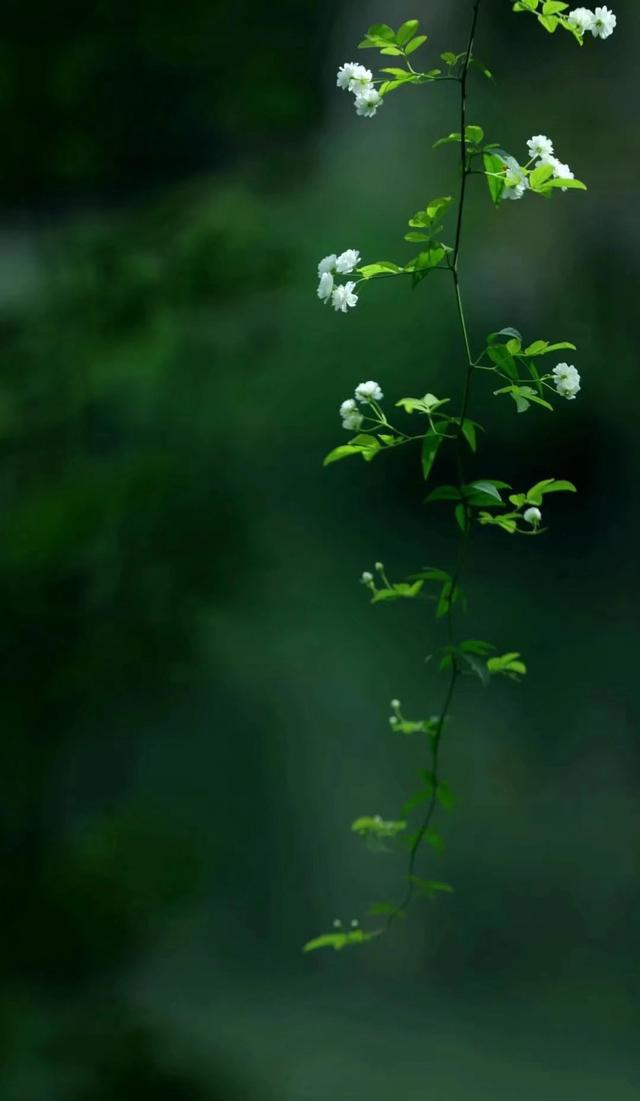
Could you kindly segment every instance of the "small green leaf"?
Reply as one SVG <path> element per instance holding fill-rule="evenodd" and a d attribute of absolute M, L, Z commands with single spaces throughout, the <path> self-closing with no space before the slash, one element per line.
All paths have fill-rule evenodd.
<path fill-rule="evenodd" d="M 419 21 L 416 19 L 412 19 L 403 23 L 396 32 L 395 36 L 395 40 L 399 45 L 403 46 L 413 37 L 419 26 Z"/>
<path fill-rule="evenodd" d="M 412 39 L 405 48 L 405 53 L 409 55 L 416 51 L 427 39 L 427 35 L 418 35 Z"/>
<path fill-rule="evenodd" d="M 453 887 L 447 883 L 441 881 L 429 880 L 425 880 L 420 877 L 413 875 L 411 881 L 421 894 L 429 898 L 432 898 L 439 893 L 453 893 Z"/>
<path fill-rule="evenodd" d="M 428 479 L 442 442 L 442 435 L 433 431 L 429 431 L 425 436 L 422 443 L 421 458 L 423 476 L 425 481 Z"/>
<path fill-rule="evenodd" d="M 504 162 L 502 158 L 493 153 L 484 152 L 483 157 L 483 162 L 484 170 L 490 195 L 493 202 L 496 207 L 500 203 L 505 186 L 504 173 Z"/>
<path fill-rule="evenodd" d="M 401 267 L 391 262 L 385 261 L 381 261 L 366 265 L 357 269 L 358 273 L 365 279 L 369 279 L 381 274 L 397 274 L 403 271 Z"/>
<path fill-rule="evenodd" d="M 484 137 L 484 132 L 481 126 L 469 124 L 465 128 L 465 141 L 474 144 L 480 144 Z"/>
<path fill-rule="evenodd" d="M 349 946 L 364 943 L 369 941 L 381 934 L 382 930 L 375 930 L 371 932 L 366 932 L 360 929 L 356 929 L 348 932 L 339 932 L 323 935 L 313 939 L 306 943 L 302 948 L 305 953 L 327 947 L 330 947 L 337 951 Z"/>
<path fill-rule="evenodd" d="M 461 496 L 460 490 L 457 487 L 449 485 L 443 485 L 437 487 L 429 493 L 425 499 L 425 502 L 429 502 L 453 500 L 460 500 Z"/>
<path fill-rule="evenodd" d="M 461 134 L 458 132 L 452 132 L 446 137 L 437 140 L 433 145 L 433 149 L 439 148 L 441 146 L 452 143 L 459 143 L 461 140 Z"/>

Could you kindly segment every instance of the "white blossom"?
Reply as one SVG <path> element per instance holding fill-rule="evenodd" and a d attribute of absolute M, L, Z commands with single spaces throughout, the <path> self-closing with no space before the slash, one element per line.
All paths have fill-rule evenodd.
<path fill-rule="evenodd" d="M 349 274 L 354 271 L 361 259 L 359 251 L 354 249 L 347 249 L 338 256 L 335 263 L 335 270 L 341 274 Z"/>
<path fill-rule="evenodd" d="M 528 151 L 531 159 L 540 158 L 540 157 L 553 155 L 553 141 L 546 136 L 541 134 L 532 136 L 527 142 Z"/>
<path fill-rule="evenodd" d="M 569 400 L 574 400 L 581 387 L 580 375 L 575 366 L 562 362 L 556 365 L 551 373 L 555 384 L 557 393 Z"/>
<path fill-rule="evenodd" d="M 370 380 L 358 385 L 355 390 L 355 396 L 358 401 L 362 403 L 368 403 L 372 401 L 381 401 L 383 398 L 383 393 L 377 382 Z M 376 564 L 376 569 L 382 568 L 381 565 Z"/>
<path fill-rule="evenodd" d="M 364 571 L 361 576 L 361 582 L 366 585 L 372 584 L 374 579 L 372 574 L 368 571 Z"/>
<path fill-rule="evenodd" d="M 504 156 L 504 163 L 507 169 L 504 179 L 506 185 L 502 194 L 502 199 L 507 199 L 516 200 L 522 198 L 525 191 L 529 186 L 528 178 L 525 171 L 512 156 Z"/>
<path fill-rule="evenodd" d="M 335 310 L 346 314 L 349 307 L 354 308 L 358 301 L 358 295 L 353 293 L 356 285 L 354 281 L 349 281 L 343 285 L 339 285 L 335 287 L 332 293 L 332 303 Z"/>
<path fill-rule="evenodd" d="M 323 258 L 318 265 L 318 275 L 319 277 L 326 273 L 333 272 L 335 269 L 337 258 L 336 254 L 332 254 Z"/>
<path fill-rule="evenodd" d="M 571 26 L 572 26 L 582 33 L 592 29 L 595 16 L 591 10 L 584 7 L 579 7 L 569 12 L 568 16 L 568 20 Z"/>
<path fill-rule="evenodd" d="M 524 520 L 534 527 L 538 526 L 542 518 L 542 514 L 540 509 L 536 507 L 531 507 L 526 509 L 523 515 Z"/>
<path fill-rule="evenodd" d="M 330 272 L 326 271 L 321 274 L 317 290 L 317 296 L 326 303 L 332 295 L 334 284 L 333 276 Z"/>
<path fill-rule="evenodd" d="M 338 68 L 336 84 L 339 88 L 353 92 L 371 83 L 372 79 L 372 73 L 361 64 L 353 62 L 347 62 Z"/>
<path fill-rule="evenodd" d="M 364 417 L 358 410 L 356 402 L 353 398 L 344 400 L 340 406 L 339 413 L 342 419 L 342 427 L 347 430 L 352 431 L 360 430 Z"/>
<path fill-rule="evenodd" d="M 595 8 L 592 25 L 589 27 L 594 37 L 598 37 L 602 39 L 609 37 L 613 32 L 616 26 L 617 20 L 615 14 L 605 6 Z"/>
<path fill-rule="evenodd" d="M 383 98 L 372 84 L 367 84 L 355 95 L 356 114 L 362 117 L 373 117 L 383 102 Z"/>
<path fill-rule="evenodd" d="M 574 179 L 574 174 L 569 165 L 560 161 L 556 156 L 544 154 L 539 160 L 539 165 L 550 165 L 553 169 L 553 174 L 555 178 L 562 179 Z M 560 190 L 567 191 L 566 187 Z"/>

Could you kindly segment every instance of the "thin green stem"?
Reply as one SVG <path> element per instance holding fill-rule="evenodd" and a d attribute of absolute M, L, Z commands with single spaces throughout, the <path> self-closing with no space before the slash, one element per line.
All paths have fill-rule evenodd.
<path fill-rule="evenodd" d="M 456 420 L 455 444 L 459 483 L 461 494 L 464 484 L 463 452 L 463 428 L 469 406 L 472 376 L 475 368 L 461 294 L 458 264 L 461 247 L 467 176 L 469 171 L 465 134 L 466 124 L 467 81 L 481 0 L 474 0 L 471 24 L 464 60 L 459 80 L 460 88 L 460 121 L 461 143 L 460 188 L 454 247 L 449 265 L 454 285 L 456 305 L 466 357 L 466 362 L 460 415 Z M 451 707 L 457 682 L 462 672 L 455 651 L 451 656 L 451 672 L 432 745 L 432 768 L 431 772 L 432 790 L 424 816 L 411 845 L 407 871 L 407 884 L 404 898 L 387 920 L 387 926 L 405 910 L 413 897 L 415 882 L 415 867 L 420 847 L 429 829 L 437 805 L 439 777 L 440 747 L 444 725 Z M 464 505 L 464 523 L 458 545 L 457 560 L 448 595 L 447 630 L 450 648 L 454 646 L 454 615 L 453 608 L 466 555 L 471 531 L 471 517 L 469 507 Z"/>

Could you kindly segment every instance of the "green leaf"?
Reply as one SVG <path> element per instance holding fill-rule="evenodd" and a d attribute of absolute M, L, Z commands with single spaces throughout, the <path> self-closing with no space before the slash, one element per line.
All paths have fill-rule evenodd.
<path fill-rule="evenodd" d="M 527 493 L 526 498 L 527 502 L 536 505 L 540 505 L 544 495 L 553 492 L 578 492 L 575 486 L 572 482 L 565 480 L 545 479 L 535 484 Z"/>
<path fill-rule="evenodd" d="M 440 54 L 441 60 L 445 62 L 449 67 L 457 63 L 458 59 L 457 55 L 449 51 L 447 51 Z"/>
<path fill-rule="evenodd" d="M 461 140 L 461 134 L 458 132 L 452 132 L 446 137 L 439 139 L 434 143 L 432 148 L 435 149 L 447 144 L 454 143 L 459 143 Z"/>
<path fill-rule="evenodd" d="M 445 254 L 445 249 L 440 245 L 435 245 L 421 252 L 417 256 L 406 265 L 404 270 L 416 273 L 426 271 L 438 266 Z"/>
<path fill-rule="evenodd" d="M 543 4 L 542 11 L 542 15 L 555 15 L 567 9 L 569 5 L 559 0 L 546 0 Z"/>
<path fill-rule="evenodd" d="M 418 876 L 412 875 L 410 880 L 420 893 L 429 898 L 433 898 L 439 893 L 453 893 L 453 888 L 450 884 L 440 881 L 430 880 L 426 880 Z"/>
<path fill-rule="evenodd" d="M 472 653 L 484 656 L 497 648 L 488 641 L 472 639 L 463 641 L 458 648 L 464 653 Z"/>
<path fill-rule="evenodd" d="M 396 402 L 396 406 L 404 409 L 408 414 L 416 411 L 428 414 L 432 413 L 441 406 L 448 403 L 451 399 L 439 399 L 431 393 L 427 393 L 423 398 L 403 398 Z"/>
<path fill-rule="evenodd" d="M 403 271 L 401 267 L 391 262 L 385 261 L 381 261 L 365 265 L 357 269 L 359 274 L 365 279 L 369 279 L 381 274 L 397 274 Z"/>
<path fill-rule="evenodd" d="M 423 476 L 425 481 L 428 479 L 436 458 L 443 438 L 440 434 L 430 430 L 425 436 L 422 443 L 421 458 Z"/>
<path fill-rule="evenodd" d="M 554 170 L 553 165 L 541 165 L 533 170 L 530 175 L 529 180 L 530 187 L 534 190 L 536 190 L 549 179 L 552 177 Z"/>
<path fill-rule="evenodd" d="M 407 825 L 406 821 L 383 820 L 380 816 L 364 816 L 355 820 L 351 826 L 351 830 L 362 836 L 366 836 L 370 834 L 383 838 L 393 838 L 406 829 Z"/>
<path fill-rule="evenodd" d="M 483 153 L 483 164 L 488 186 L 489 192 L 494 205 L 499 205 L 505 188 L 504 175 L 504 162 L 502 158 L 492 153 Z"/>
<path fill-rule="evenodd" d="M 469 143 L 476 144 L 481 143 L 484 137 L 484 132 L 481 126 L 469 124 L 465 128 L 465 141 Z"/>
<path fill-rule="evenodd" d="M 493 80 L 493 74 L 491 70 L 483 63 L 473 56 L 470 60 L 470 64 L 478 68 L 487 79 Z"/>
<path fill-rule="evenodd" d="M 429 218 L 433 220 L 440 216 L 440 212 L 447 208 L 453 201 L 453 197 L 449 195 L 435 198 L 429 201 L 426 207 L 426 213 Z"/>
<path fill-rule="evenodd" d="M 487 353 L 490 359 L 505 373 L 512 378 L 518 378 L 518 372 L 516 364 L 506 344 L 493 344 L 488 346 Z"/>
<path fill-rule="evenodd" d="M 465 486 L 465 490 L 471 490 L 494 499 L 498 502 L 502 504 L 502 498 L 498 490 L 492 482 L 484 480 L 480 480 L 469 484 L 468 486 Z M 482 501 L 481 503 L 487 503 Z"/>
<path fill-rule="evenodd" d="M 556 29 L 559 21 L 556 16 L 546 16 L 541 14 L 537 17 L 539 22 L 549 33 L 553 33 Z"/>
<path fill-rule="evenodd" d="M 488 346 L 505 343 L 505 341 L 500 339 L 500 338 L 504 337 L 517 339 L 521 344 L 522 340 L 522 337 L 519 331 L 512 327 L 506 327 L 498 331 L 489 334 L 487 341 Z"/>
<path fill-rule="evenodd" d="M 393 915 L 402 918 L 406 917 L 406 911 L 400 908 L 394 903 L 387 901 L 373 902 L 369 908 L 369 914 L 372 916 L 389 916 Z"/>
<path fill-rule="evenodd" d="M 357 436 L 347 444 L 339 446 L 331 451 L 325 458 L 323 464 L 325 466 L 355 454 L 360 454 L 367 461 L 371 461 L 381 449 L 380 441 L 374 436 L 363 434 Z"/>
<path fill-rule="evenodd" d="M 461 496 L 460 490 L 457 487 L 449 485 L 443 485 L 437 487 L 429 493 L 425 499 L 425 502 L 430 502 L 452 500 L 460 500 Z"/>
<path fill-rule="evenodd" d="M 587 190 L 586 186 L 582 181 L 575 179 L 558 179 L 554 178 L 545 183 L 541 189 L 542 194 L 543 192 L 553 189 L 572 189 Z"/>
<path fill-rule="evenodd" d="M 374 604 L 385 601 L 392 601 L 403 598 L 408 599 L 415 598 L 421 591 L 423 584 L 423 580 L 417 580 L 412 583 L 396 583 L 389 588 L 377 589 L 371 598 L 371 603 Z"/>
<path fill-rule="evenodd" d="M 381 23 L 370 26 L 366 32 L 368 37 L 378 37 L 383 39 L 388 42 L 392 42 L 395 41 L 395 32 L 389 25 Z"/>
<path fill-rule="evenodd" d="M 417 35 L 405 48 L 405 53 L 409 55 L 416 51 L 427 39 L 427 35 Z"/>
<path fill-rule="evenodd" d="M 413 37 L 419 26 L 419 21 L 416 19 L 412 19 L 403 23 L 396 32 L 395 36 L 395 40 L 399 45 L 403 46 Z"/>
<path fill-rule="evenodd" d="M 421 232 L 414 231 L 408 233 L 404 235 L 404 240 L 410 242 L 425 242 L 430 240 L 429 235 Z"/>
<path fill-rule="evenodd" d="M 448 572 L 437 568 L 426 567 L 426 568 L 418 573 L 411 575 L 411 579 L 420 579 L 430 581 L 450 581 L 451 577 Z"/>
<path fill-rule="evenodd" d="M 377 930 L 370 932 L 366 932 L 360 929 L 355 929 L 348 932 L 339 932 L 323 935 L 313 939 L 306 943 L 302 948 L 305 953 L 327 947 L 330 947 L 337 951 L 349 946 L 364 943 L 369 941 L 381 934 L 382 930 Z"/>
<path fill-rule="evenodd" d="M 477 449 L 477 442 L 476 423 L 468 419 L 464 419 L 462 426 L 462 432 L 470 448 L 475 453 Z"/>
<path fill-rule="evenodd" d="M 503 655 L 489 658 L 486 663 L 489 673 L 494 675 L 498 674 L 510 676 L 513 680 L 517 678 L 526 674 L 527 670 L 525 664 L 520 660 L 520 654 L 517 652 L 512 652 Z"/>

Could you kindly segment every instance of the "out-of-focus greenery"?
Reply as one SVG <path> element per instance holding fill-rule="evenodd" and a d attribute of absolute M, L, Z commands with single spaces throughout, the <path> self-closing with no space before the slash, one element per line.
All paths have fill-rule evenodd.
<path fill-rule="evenodd" d="M 356 12 L 341 6 L 245 3 L 222 10 L 206 4 L 8 6 L 2 57 L 5 216 L 0 251 L 0 517 L 4 969 L 2 1095 L 8 1101 L 126 1101 L 130 1098 L 313 1101 L 433 1095 L 456 1098 L 631 1099 L 638 1071 L 633 960 L 637 954 L 637 714 L 633 472 L 639 459 L 632 400 L 637 356 L 632 343 L 637 148 L 630 143 L 634 11 L 602 48 L 575 50 L 495 5 L 489 8 L 477 52 L 500 76 L 496 89 L 476 87 L 478 122 L 508 146 L 546 129 L 591 191 L 548 212 L 516 203 L 496 216 L 483 193 L 474 195 L 465 267 L 475 334 L 514 323 L 532 338 L 571 335 L 579 346 L 585 391 L 560 413 L 517 417 L 478 392 L 481 415 L 493 423 L 485 470 L 509 457 L 513 484 L 561 474 L 577 482 L 581 496 L 554 508 L 550 536 L 516 547 L 480 532 L 471 587 L 472 623 L 526 656 L 531 683 L 496 689 L 488 727 L 479 688 L 461 702 L 446 750 L 448 776 L 459 797 L 444 860 L 456 893 L 416 912 L 396 940 L 350 958 L 303 959 L 298 947 L 336 915 L 349 920 L 393 875 L 380 854 L 366 860 L 348 824 L 361 814 L 394 815 L 416 763 L 387 731 L 387 700 L 396 695 L 428 713 L 437 681 L 424 662 L 431 630 L 408 609 L 369 608 L 356 577 L 380 557 L 399 574 L 449 555 L 452 533 L 417 504 L 421 482 L 411 455 L 383 466 L 321 469 L 321 457 L 342 438 L 335 408 L 361 378 L 376 377 L 388 393 L 453 392 L 458 376 L 455 324 L 443 289 L 376 287 L 348 320 L 323 309 L 314 297 L 316 259 L 333 248 L 358 247 L 367 259 L 400 253 L 407 214 L 448 187 L 449 154 L 429 146 L 456 122 L 444 89 L 387 104 L 376 120 L 359 120 L 333 90 L 333 72 L 375 17 L 396 23 L 416 13 L 402 2 Z M 433 3 L 429 31 L 439 49 L 458 48 L 464 4 Z"/>

